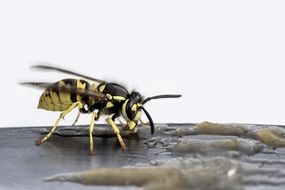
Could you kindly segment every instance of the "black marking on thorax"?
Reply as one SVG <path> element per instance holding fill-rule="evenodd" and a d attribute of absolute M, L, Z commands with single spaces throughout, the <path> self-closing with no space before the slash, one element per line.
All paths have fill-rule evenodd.
<path fill-rule="evenodd" d="M 113 96 L 121 96 L 127 98 L 129 95 L 129 93 L 127 89 L 121 85 L 114 83 L 107 83 L 103 92 L 103 93 L 112 95 Z"/>

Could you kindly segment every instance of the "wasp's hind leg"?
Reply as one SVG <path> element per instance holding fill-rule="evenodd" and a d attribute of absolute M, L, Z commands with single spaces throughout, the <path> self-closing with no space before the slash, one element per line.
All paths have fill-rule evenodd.
<path fill-rule="evenodd" d="M 114 122 L 114 119 L 112 118 L 107 118 L 106 120 L 108 124 L 112 127 L 117 136 L 117 137 L 122 149 L 123 150 L 125 151 L 126 150 L 126 146 L 120 134 L 120 132 L 118 128 Z"/>
<path fill-rule="evenodd" d="M 35 142 L 36 145 L 39 145 L 47 140 L 48 140 L 48 139 L 53 133 L 56 129 L 56 128 L 58 125 L 61 119 L 62 119 L 71 111 L 75 108 L 78 107 L 79 109 L 83 107 L 82 103 L 80 102 L 76 102 L 74 103 L 66 110 L 61 113 L 59 118 L 58 118 L 50 131 L 47 135 L 40 139 Z"/>

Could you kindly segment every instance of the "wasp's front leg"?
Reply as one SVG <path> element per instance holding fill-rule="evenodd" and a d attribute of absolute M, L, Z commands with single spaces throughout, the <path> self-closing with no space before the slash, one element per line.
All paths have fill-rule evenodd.
<path fill-rule="evenodd" d="M 107 118 L 106 120 L 108 124 L 112 127 L 117 136 L 117 137 L 122 149 L 123 150 L 125 151 L 126 150 L 126 146 L 124 142 L 122 136 L 121 138 L 120 132 L 118 128 L 114 122 L 115 121 L 111 118 Z"/>

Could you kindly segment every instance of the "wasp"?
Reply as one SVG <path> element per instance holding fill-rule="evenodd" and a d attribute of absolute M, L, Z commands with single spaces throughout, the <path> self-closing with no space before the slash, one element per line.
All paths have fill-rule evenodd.
<path fill-rule="evenodd" d="M 61 111 L 60 115 L 51 129 L 48 134 L 36 141 L 37 146 L 41 144 L 50 138 L 63 118 L 74 109 L 78 108 L 79 112 L 73 124 L 74 126 L 79 117 L 80 113 L 86 114 L 87 113 L 91 114 L 91 120 L 89 130 L 89 154 L 94 155 L 93 136 L 92 137 L 94 124 L 103 114 L 108 116 L 106 121 L 112 128 L 117 136 L 119 142 L 122 149 L 125 150 L 126 146 L 118 128 L 115 123 L 115 119 L 122 116 L 127 123 L 126 127 L 129 131 L 133 131 L 141 120 L 141 112 L 143 111 L 148 119 L 151 130 L 151 134 L 153 134 L 155 129 L 153 121 L 150 115 L 144 106 L 147 102 L 154 99 L 169 98 L 178 98 L 182 95 L 174 94 L 167 94 L 154 96 L 144 99 L 140 93 L 135 91 L 130 92 L 123 86 L 119 84 L 108 82 L 84 75 L 62 68 L 45 65 L 36 65 L 31 68 L 47 71 L 55 71 L 80 77 L 82 79 L 64 79 L 54 83 L 42 82 L 22 82 L 19 84 L 42 88 L 45 89 L 39 100 L 38 108 L 51 111 Z M 89 80 L 95 82 L 93 84 L 89 84 L 86 80 Z"/>

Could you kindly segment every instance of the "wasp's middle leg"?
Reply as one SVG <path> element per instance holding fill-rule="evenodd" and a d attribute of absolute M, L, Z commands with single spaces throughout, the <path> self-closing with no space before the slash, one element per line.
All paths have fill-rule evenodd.
<path fill-rule="evenodd" d="M 94 155 L 94 150 L 93 135 L 93 131 L 95 123 L 95 120 L 96 122 L 99 118 L 100 116 L 100 112 L 99 110 L 96 114 L 95 110 L 94 112 L 92 112 L 90 125 L 89 130 L 89 153 L 90 155 Z"/>
<path fill-rule="evenodd" d="M 72 126 L 76 126 L 75 125 L 77 122 L 79 118 L 81 113 L 86 114 L 84 113 L 88 113 L 88 109 L 87 111 L 83 106 L 82 108 L 80 108 L 76 118 L 73 123 Z"/>
<path fill-rule="evenodd" d="M 79 118 L 81 113 L 79 112 L 81 111 L 79 111 L 74 122 L 73 122 L 72 126 L 75 126 Z"/>
<path fill-rule="evenodd" d="M 97 116 L 96 112 L 93 112 L 91 117 L 91 121 L 89 129 L 89 153 L 90 155 L 94 155 L 94 151 L 93 140 L 93 132 L 95 121 L 97 117 Z"/>
<path fill-rule="evenodd" d="M 47 140 L 48 140 L 48 139 L 53 133 L 56 129 L 61 119 L 62 119 L 70 112 L 75 108 L 78 107 L 78 108 L 82 108 L 83 106 L 81 102 L 76 102 L 74 103 L 66 110 L 61 113 L 59 117 L 56 121 L 49 133 L 47 135 L 40 139 L 35 142 L 36 145 L 39 145 Z"/>

